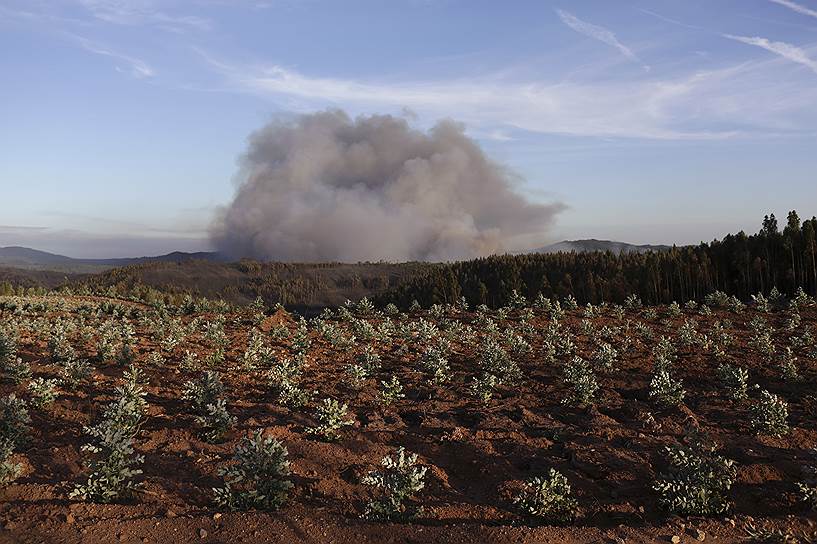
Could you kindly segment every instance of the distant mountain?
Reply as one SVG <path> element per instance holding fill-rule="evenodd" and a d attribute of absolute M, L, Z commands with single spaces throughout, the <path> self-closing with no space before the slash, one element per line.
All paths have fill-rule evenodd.
<path fill-rule="evenodd" d="M 668 251 L 673 246 L 663 245 L 637 245 L 615 241 L 591 239 L 585 239 L 583 240 L 566 240 L 543 247 L 532 252 L 537 253 L 578 252 L 576 253 L 599 251 L 603 252 L 609 251 L 615 254 L 628 253 L 634 252 L 638 253 L 642 253 L 650 251 Z"/>
<path fill-rule="evenodd" d="M 196 252 L 192 253 L 174 252 L 165 255 L 128 258 L 100 259 L 78 259 L 24 247 L 14 246 L 0 247 L 0 266 L 38 270 L 50 270 L 66 272 L 94 273 L 117 267 L 148 262 L 183 262 L 191 260 L 201 260 L 217 262 L 222 262 L 226 260 L 220 254 L 213 252 Z"/>

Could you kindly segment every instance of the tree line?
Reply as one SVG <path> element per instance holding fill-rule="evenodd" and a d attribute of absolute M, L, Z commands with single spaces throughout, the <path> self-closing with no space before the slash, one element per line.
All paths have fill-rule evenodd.
<path fill-rule="evenodd" d="M 741 232 L 695 246 L 674 247 L 666 251 L 632 252 L 617 255 L 611 252 L 563 252 L 551 254 L 500 255 L 429 267 L 423 273 L 376 297 L 376 302 L 383 304 L 391 302 L 406 308 L 415 300 L 426 307 L 436 303 L 452 303 L 463 297 L 470 303 L 497 307 L 508 303 L 514 290 L 530 299 L 539 296 L 563 298 L 572 295 L 581 303 L 622 302 L 629 294 L 636 294 L 646 303 L 668 303 L 674 301 L 700 300 L 707 294 L 716 290 L 745 299 L 758 292 L 768 293 L 773 288 L 791 295 L 801 286 L 808 294 L 817 295 L 817 218 L 801 221 L 796 211 L 790 211 L 785 226 L 781 229 L 774 214 L 764 216 L 760 231 L 751 235 Z"/>

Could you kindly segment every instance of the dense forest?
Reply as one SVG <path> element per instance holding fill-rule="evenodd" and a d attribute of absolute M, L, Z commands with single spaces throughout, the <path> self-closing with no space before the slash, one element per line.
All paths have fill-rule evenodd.
<path fill-rule="evenodd" d="M 494 256 L 429 268 L 422 274 L 376 297 L 377 302 L 383 304 L 391 302 L 405 308 L 415 300 L 424 306 L 436 303 L 451 303 L 464 296 L 470 304 L 485 304 L 495 307 L 507 304 L 514 290 L 530 299 L 541 293 L 547 297 L 565 297 L 572 294 L 580 303 L 621 302 L 630 294 L 636 294 L 646 303 L 665 303 L 675 301 L 699 300 L 712 291 L 720 290 L 743 299 L 759 292 L 767 293 L 774 287 L 784 293 L 792 293 L 800 286 L 809 294 L 817 293 L 816 237 L 817 217 L 802 222 L 795 210 L 788 214 L 786 225 L 781 229 L 773 213 L 765 217 L 757 234 L 747 235 L 743 232 L 727 235 L 721 240 L 657 252 L 615 254 L 602 252 L 508 255 Z"/>

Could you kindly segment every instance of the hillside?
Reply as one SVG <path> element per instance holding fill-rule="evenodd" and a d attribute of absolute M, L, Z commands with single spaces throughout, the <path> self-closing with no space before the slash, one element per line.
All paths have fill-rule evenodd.
<path fill-rule="evenodd" d="M 189 294 L 241 304 L 245 304 L 261 296 L 269 306 L 280 303 L 293 310 L 310 313 L 328 306 L 339 306 L 348 299 L 357 300 L 393 289 L 435 265 L 424 263 L 265 263 L 246 260 L 235 263 L 225 263 L 197 260 L 187 260 L 178 262 L 151 262 L 113 269 L 101 274 L 86 277 L 73 283 L 85 285 L 97 291 L 115 287 L 121 293 L 148 288 L 171 294 Z"/>
<path fill-rule="evenodd" d="M 24 247 L 16 246 L 0 247 L 0 266 L 19 268 L 31 270 L 45 270 L 69 273 L 97 273 L 113 268 L 148 262 L 180 262 L 191 260 L 224 261 L 217 253 L 209 252 L 197 252 L 193 253 L 179 252 L 174 252 L 164 255 L 127 258 L 93 259 L 80 259 Z"/>
<path fill-rule="evenodd" d="M 628 253 L 642 253 L 652 251 L 665 251 L 671 249 L 673 246 L 661 245 L 636 245 L 623 242 L 605 240 L 589 239 L 584 239 L 580 240 L 565 240 L 535 250 L 531 253 L 539 253 L 576 252 L 578 253 L 600 251 L 602 252 L 609 251 L 615 254 Z"/>

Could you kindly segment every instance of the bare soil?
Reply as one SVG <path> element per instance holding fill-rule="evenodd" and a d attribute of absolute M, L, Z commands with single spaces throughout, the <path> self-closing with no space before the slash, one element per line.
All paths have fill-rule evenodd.
<path fill-rule="evenodd" d="M 72 391 L 62 387 L 58 400 L 46 410 L 31 409 L 33 433 L 15 460 L 24 464 L 24 474 L 0 490 L 0 542 L 95 543 L 387 542 L 394 543 L 461 542 L 533 543 L 670 542 L 673 535 L 684 541 L 745 542 L 747 524 L 799 538 L 803 542 L 817 542 L 813 527 L 817 517 L 798 499 L 796 486 L 817 442 L 817 423 L 809 395 L 814 395 L 817 361 L 798 351 L 801 383 L 784 382 L 777 364 L 750 347 L 748 322 L 759 313 L 715 311 L 710 317 L 687 311 L 681 318 L 667 318 L 665 310 L 657 307 L 659 317 L 647 320 L 642 312 L 628 311 L 626 319 L 644 322 L 660 335 L 675 337 L 683 319 L 695 320 L 703 333 L 717 320 L 731 319 L 737 341 L 727 352 L 733 363 L 749 368 L 750 379 L 789 401 L 791 433 L 781 438 L 756 437 L 749 427 L 748 409 L 754 399 L 738 402 L 727 399 L 715 374 L 717 363 L 700 349 L 680 347 L 675 369 L 688 391 L 683 406 L 661 411 L 648 398 L 654 340 L 639 342 L 619 359 L 616 370 L 598 375 L 602 386 L 596 406 L 578 409 L 561 403 L 566 394 L 560 363 L 543 363 L 539 333 L 528 338 L 533 352 L 517 357 L 525 378 L 515 387 L 502 387 L 487 406 L 468 396 L 466 388 L 477 371 L 475 347 L 455 343 L 450 360 L 454 379 L 443 387 L 433 388 L 417 364 L 420 344 L 399 353 L 397 343 L 370 342 L 383 358 L 382 372 L 359 391 L 350 387 L 344 370 L 366 343 L 354 349 L 336 349 L 313 331 L 304 385 L 319 392 L 314 401 L 330 396 L 348 403 L 356 421 L 337 443 L 325 443 L 305 434 L 315 404 L 296 411 L 281 406 L 260 370 L 246 371 L 239 364 L 252 324 L 243 315 L 229 315 L 226 328 L 231 345 L 223 371 L 229 410 L 239 421 L 221 445 L 200 440 L 189 405 L 180 398 L 184 383 L 200 373 L 178 368 L 184 350 L 197 350 L 204 357 L 210 348 L 204 339 L 194 335 L 177 347 L 164 365 L 146 364 L 147 355 L 160 349 L 142 323 L 135 320 L 138 359 L 148 378 L 149 415 L 135 443 L 144 460 L 141 490 L 125 503 L 102 505 L 69 500 L 68 493 L 84 477 L 83 426 L 97 421 L 125 369 L 113 362 L 96 362 L 95 381 Z M 738 463 L 738 477 L 732 492 L 733 510 L 726 516 L 681 518 L 662 511 L 651 485 L 666 466 L 662 448 L 679 442 L 692 422 L 723 444 L 722 453 Z M 281 440 L 289 450 L 295 488 L 279 512 L 221 512 L 213 506 L 211 489 L 222 484 L 217 470 L 228 463 L 238 439 L 258 429 Z M 428 469 L 425 489 L 415 497 L 425 507 L 420 517 L 406 524 L 365 521 L 359 516 L 373 493 L 360 479 L 400 445 L 417 454 Z M 512 500 L 526 478 L 546 473 L 552 467 L 566 474 L 581 508 L 576 523 L 563 527 L 538 525 L 515 511 Z M 20 356 L 31 363 L 36 376 L 57 377 L 58 368 L 48 357 L 47 334 L 20 338 Z M 406 398 L 384 408 L 377 398 L 377 383 L 395 374 L 405 387 Z M 589 358 L 597 347 L 580 330 L 581 311 L 571 311 L 563 321 L 576 336 L 579 354 Z M 778 331 L 775 342 L 787 346 L 786 312 L 762 314 Z M 263 322 L 266 332 L 281 322 L 294 331 L 298 323 L 281 311 Z M 816 332 L 817 309 L 803 309 L 801 330 Z M 609 313 L 589 319 L 596 327 L 624 324 Z M 27 397 L 26 387 L 3 383 L 0 393 Z M 538 313 L 532 322 L 538 332 L 547 327 L 548 315 Z M 290 351 L 289 340 L 270 343 L 280 355 Z M 94 356 L 93 344 L 77 344 L 80 355 Z M 519 324 L 514 312 L 499 328 Z M 467 313 L 455 319 L 473 323 L 476 314 Z M 405 318 L 435 320 L 424 313 Z"/>

